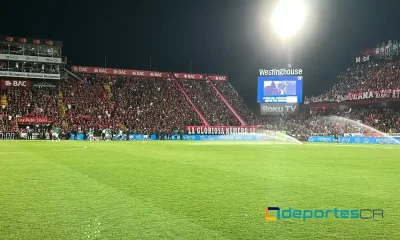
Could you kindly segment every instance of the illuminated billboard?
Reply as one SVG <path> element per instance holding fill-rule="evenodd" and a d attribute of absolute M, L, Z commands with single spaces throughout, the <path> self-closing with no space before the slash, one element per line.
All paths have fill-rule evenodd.
<path fill-rule="evenodd" d="M 258 79 L 257 102 L 261 103 L 302 103 L 302 90 L 303 76 L 259 76 Z"/>

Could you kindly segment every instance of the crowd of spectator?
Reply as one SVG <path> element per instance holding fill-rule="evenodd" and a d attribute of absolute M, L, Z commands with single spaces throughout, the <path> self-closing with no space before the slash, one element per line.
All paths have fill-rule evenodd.
<path fill-rule="evenodd" d="M 0 53 L 5 54 L 22 55 L 31 56 L 52 57 L 57 57 L 57 58 L 61 56 L 61 48 L 57 47 L 46 46 L 34 45 L 25 45 L 10 43 L 6 44 L 2 43 L 0 43 Z"/>
<path fill-rule="evenodd" d="M 393 104 L 389 106 L 385 105 L 375 105 L 365 108 L 355 109 L 346 114 L 349 118 L 353 119 L 357 119 L 369 126 L 377 129 L 382 132 L 388 133 L 395 132 L 397 133 L 400 132 L 400 106 L 397 104 Z"/>
<path fill-rule="evenodd" d="M 17 117 L 28 115 L 29 113 L 28 106 L 29 108 L 30 103 L 29 99 L 30 93 L 28 89 L 18 88 L 14 88 L 12 89 L 6 89 L 0 90 L 0 96 L 7 95 L 7 106 L 2 105 L 1 109 L 2 127 L 1 131 L 16 131 L 18 128 L 15 127 L 17 123 L 16 120 Z"/>
<path fill-rule="evenodd" d="M 57 107 L 57 100 L 56 89 L 52 88 L 40 88 L 35 87 L 31 88 L 8 88 L 0 91 L 0 96 L 7 96 L 7 105 L 2 105 L 0 108 L 2 131 L 18 131 L 17 117 L 47 117 L 54 120 L 56 124 L 61 122 L 60 114 Z"/>
<path fill-rule="evenodd" d="M 182 131 L 187 125 L 201 125 L 202 121 L 180 91 L 173 79 L 165 79 L 122 78 L 114 88 L 113 95 L 115 97 L 117 106 L 115 116 L 119 120 L 127 127 L 137 132 L 140 131 L 147 133 L 155 133 L 159 131 L 164 132 L 171 132 Z"/>
<path fill-rule="evenodd" d="M 298 113 L 290 115 L 264 116 L 257 116 L 246 106 L 242 99 L 229 83 L 224 81 L 215 81 L 214 84 L 221 93 L 248 125 L 259 125 L 261 130 L 265 129 L 279 131 L 284 131 L 293 136 L 302 137 L 319 134 L 327 134 L 338 133 L 338 134 L 363 132 L 364 133 L 376 132 L 376 130 L 384 132 L 400 132 L 400 104 L 383 105 L 378 104 L 367 106 L 361 106 L 357 108 L 350 108 L 340 110 L 336 107 L 320 109 L 305 109 Z M 383 66 L 372 63 L 359 64 L 349 69 L 338 77 L 339 81 L 331 90 L 328 94 L 327 98 L 336 96 L 346 89 L 355 89 L 358 91 L 370 91 L 374 89 L 391 88 L 400 88 L 400 61 L 386 62 Z"/>
<path fill-rule="evenodd" d="M 64 82 L 61 86 L 69 129 L 76 131 L 80 131 L 91 128 L 98 129 L 103 129 L 108 128 L 116 131 L 120 129 L 130 129 L 131 132 L 138 133 L 154 133 L 158 131 L 171 132 L 182 131 L 186 125 L 202 125 L 201 120 L 182 94 L 172 79 L 152 79 L 136 77 L 114 77 L 103 75 L 84 75 L 84 82 L 75 81 L 71 82 Z"/>
<path fill-rule="evenodd" d="M 45 116 L 52 120 L 59 126 L 66 130 L 75 131 L 82 131 L 90 128 L 99 129 L 109 128 L 114 130 L 121 129 L 129 129 L 133 132 L 140 133 L 170 132 L 181 131 L 188 125 L 202 125 L 201 121 L 172 79 L 147 79 L 124 77 L 112 78 L 104 76 L 86 75 L 83 82 L 70 80 L 62 82 L 59 89 L 51 88 L 9 88 L 1 90 L 0 95 L 7 95 L 7 106 L 1 106 L 0 131 L 17 131 L 18 126 L 16 119 L 21 116 Z M 305 111 L 292 115 L 266 116 L 246 115 L 245 119 L 255 125 L 260 125 L 269 130 L 284 131 L 293 136 L 308 136 L 314 134 L 329 134 L 333 132 L 362 132 L 375 131 L 356 123 L 363 123 L 382 132 L 400 132 L 400 106 L 393 104 L 389 106 L 383 105 L 375 105 L 368 107 L 340 110 L 333 108 Z M 239 97 L 228 83 L 216 83 L 217 87 L 236 110 L 243 107 L 244 111 L 251 111 L 242 106 L 236 104 L 243 104 L 241 99 L 234 100 L 233 96 Z M 189 83 L 181 80 L 181 84 L 187 88 Z M 242 110 L 237 110 L 238 113 L 243 114 Z M 198 100 L 193 95 L 193 100 Z M 194 93 L 188 90 L 189 94 Z"/>
<path fill-rule="evenodd" d="M 395 61 L 379 62 L 370 62 L 358 63 L 339 75 L 334 86 L 319 96 L 305 97 L 305 103 L 314 102 L 331 102 L 335 101 L 340 102 L 346 100 L 346 95 L 350 93 L 356 93 L 374 91 L 378 91 L 390 89 L 400 89 L 400 60 Z"/>
<path fill-rule="evenodd" d="M 208 123 L 212 126 L 237 126 L 241 125 L 237 118 L 223 101 L 217 93 L 212 87 L 209 81 L 201 81 L 180 79 L 178 81 L 189 97 L 194 104 L 202 114 Z"/>
<path fill-rule="evenodd" d="M 6 115 L 4 113 L 3 115 L 2 109 L 3 111 L 3 106 L 0 106 L 1 107 L 0 110 L 1 111 L 0 114 L 1 112 L 0 117 L 0 132 L 4 132 L 7 131 L 5 121 L 5 119 L 4 119 Z M 4 107 L 5 109 L 5 106 Z"/>
<path fill-rule="evenodd" d="M 103 85 L 107 83 L 107 78 L 97 77 L 91 75 L 83 76 L 83 82 L 79 80 L 71 80 L 61 82 L 59 96 L 61 99 L 62 104 L 59 109 L 66 120 L 66 128 L 72 131 L 82 131 L 83 129 L 96 128 L 102 128 L 114 125 L 115 123 L 111 117 L 110 117 L 114 110 L 114 106 L 112 101 L 108 101 L 106 91 Z"/>
<path fill-rule="evenodd" d="M 18 131 L 18 124 L 16 119 L 23 116 L 38 117 L 43 116 L 47 117 L 64 130 L 78 132 L 90 129 L 103 129 L 108 128 L 115 131 L 128 129 L 133 133 L 183 132 L 185 127 L 191 125 L 203 125 L 202 121 L 185 97 L 185 93 L 211 126 L 237 126 L 242 125 L 212 86 L 213 83 L 220 93 L 247 125 L 259 125 L 266 129 L 284 131 L 293 136 L 308 136 L 314 134 L 329 134 L 333 132 L 343 133 L 374 131 L 357 123 L 362 123 L 384 132 L 400 132 L 400 107 L 394 104 L 387 106 L 380 105 L 340 110 L 333 108 L 305 111 L 293 115 L 279 116 L 258 116 L 248 108 L 241 97 L 227 81 L 188 80 L 180 79 L 176 80 L 168 78 L 151 78 L 103 75 L 97 74 L 83 74 L 80 80 L 61 80 L 57 88 L 45 87 L 17 88 L 7 88 L 0 91 L 0 96 L 7 95 L 7 105 L 0 106 L 0 131 Z M 328 91 L 319 97 L 312 97 L 311 101 L 342 101 L 341 96 L 350 92 L 380 90 L 384 88 L 400 88 L 400 60 L 391 62 L 379 63 L 368 62 L 357 64 L 338 76 L 338 82 Z M 181 86 L 185 92 L 183 94 L 177 84 Z"/>
<path fill-rule="evenodd" d="M 25 62 L 5 61 L 0 61 L 0 71 L 24 72 L 29 73 L 39 73 L 54 74 L 58 74 L 59 72 L 59 66 L 57 65 L 47 64 L 41 63 Z"/>
<path fill-rule="evenodd" d="M 375 104 L 368 106 L 362 106 L 358 108 L 349 108 L 345 109 L 331 108 L 318 109 L 304 111 L 291 115 L 265 116 L 259 118 L 259 123 L 265 129 L 279 131 L 284 131 L 293 136 L 300 137 L 305 137 L 313 135 L 326 135 L 352 133 L 376 133 L 379 131 L 386 133 L 400 133 L 400 104 Z"/>
<path fill-rule="evenodd" d="M 248 107 L 244 102 L 240 95 L 238 93 L 230 84 L 228 81 L 214 81 L 213 83 L 219 91 L 233 108 L 246 123 L 248 125 L 257 125 L 257 117 L 255 113 L 251 110 Z"/>

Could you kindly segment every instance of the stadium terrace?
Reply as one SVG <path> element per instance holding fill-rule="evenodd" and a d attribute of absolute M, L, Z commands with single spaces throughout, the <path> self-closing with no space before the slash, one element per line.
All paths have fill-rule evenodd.
<path fill-rule="evenodd" d="M 182 139 L 183 134 L 214 135 L 226 134 L 255 133 L 270 130 L 283 132 L 302 141 L 307 141 L 309 136 L 325 136 L 351 133 L 370 134 L 372 130 L 343 122 L 332 124 L 325 117 L 333 114 L 359 122 L 383 132 L 394 134 L 400 131 L 400 113 L 397 101 L 400 87 L 398 49 L 392 41 L 390 51 L 367 51 L 372 55 L 361 62 L 357 61 L 354 66 L 339 74 L 338 83 L 326 93 L 320 96 L 305 97 L 304 104 L 297 107 L 286 105 L 268 106 L 267 116 L 263 116 L 247 106 L 241 97 L 228 81 L 228 76 L 202 73 L 167 72 L 85 66 L 69 66 L 62 56 L 62 42 L 49 40 L 9 37 L 2 37 L 0 52 L 1 98 L 0 137 L 13 136 L 13 138 L 50 139 L 52 127 L 57 126 L 61 139 L 88 139 L 91 134 L 101 140 L 104 132 L 108 132 L 111 140 L 122 134 L 128 140 L 133 133 L 138 138 L 142 139 L 141 135 L 151 136 L 155 139 Z M 259 69 L 260 75 L 302 75 L 302 69 Z M 296 111 L 282 111 L 283 107 L 296 109 Z M 365 103 L 374 104 L 374 108 L 365 108 Z M 342 106 L 342 102 L 351 102 L 355 104 Z M 28 48 L 23 44 L 33 44 L 34 48 Z M 326 108 L 325 102 L 329 103 L 330 108 Z M 380 105 L 389 100 L 390 104 Z"/>

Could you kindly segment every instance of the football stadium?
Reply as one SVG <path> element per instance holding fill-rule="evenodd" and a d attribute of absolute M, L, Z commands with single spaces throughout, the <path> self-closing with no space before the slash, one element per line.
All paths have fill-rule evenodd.
<path fill-rule="evenodd" d="M 132 63 L 125 58 L 133 48 L 124 38 L 133 33 L 116 27 L 110 32 L 86 29 L 73 31 L 53 21 L 56 13 L 43 13 L 42 17 L 20 29 L 33 36 L 21 37 L 12 23 L 0 31 L 0 135 L 0 239 L 331 239 L 400 239 L 400 213 L 398 209 L 400 186 L 400 49 L 399 33 L 385 34 L 374 30 L 374 25 L 356 24 L 363 9 L 349 8 L 343 3 L 333 6 L 331 1 L 278 0 L 249 3 L 224 2 L 216 7 L 207 1 L 198 5 L 191 3 L 143 3 L 142 8 L 153 7 L 166 10 L 153 20 L 134 22 L 138 26 L 150 27 L 163 21 L 163 13 L 171 17 L 164 21 L 180 30 L 159 31 L 159 38 L 147 39 L 137 48 L 156 48 L 154 55 L 145 53 Z M 203 15 L 216 24 L 216 29 L 228 20 L 236 21 L 236 11 L 265 5 L 271 10 L 267 15 L 271 48 L 280 47 L 279 54 L 266 56 L 268 60 L 257 65 L 243 57 L 237 66 L 235 60 L 217 63 L 220 59 L 201 62 L 215 50 L 217 55 L 227 50 L 235 52 L 233 45 L 214 47 L 208 45 L 219 44 L 220 39 L 204 40 L 213 30 L 199 23 L 193 12 L 185 16 L 184 9 L 211 10 Z M 335 39 L 324 39 L 323 35 L 335 34 L 340 39 L 333 25 L 329 29 L 316 28 L 321 37 L 299 40 L 306 50 L 300 51 L 295 39 L 311 33 L 301 30 L 316 23 L 326 26 L 332 23 L 325 11 L 333 18 L 354 19 L 354 25 L 362 29 L 370 27 L 369 38 L 356 38 L 328 62 L 321 56 L 310 62 L 303 57 L 326 51 L 323 45 L 334 43 Z M 203 35 L 184 39 L 185 34 L 196 34 L 194 30 L 183 30 L 181 18 L 196 22 Z M 76 12 L 75 20 L 69 21 L 75 10 L 64 9 L 69 24 L 93 17 Z M 171 53 L 154 46 L 153 42 L 170 46 L 181 57 L 159 57 Z M 112 15 L 103 23 L 110 28 L 127 19 L 112 19 Z M 196 52 L 197 57 L 185 58 L 178 50 Z M 308 47 L 315 52 L 306 51 L 310 39 L 317 39 L 318 44 Z M 213 16 L 221 8 L 226 8 L 227 15 Z M 162 37 L 186 41 L 177 45 Z M 400 8 L 395 0 L 385 10 Z M 117 8 L 110 3 L 98 13 Z M 344 17 L 342 7 L 353 13 Z M 135 12 L 139 20 L 148 14 Z M 103 45 L 103 39 L 112 39 L 110 45 Z M 358 34 L 346 31 L 347 39 Z M 351 4 L 358 6 L 364 2 L 353 0 Z M 372 19 L 392 17 L 378 14 Z M 121 17 L 130 14 L 119 8 Z M 5 9 L 4 18 L 12 13 Z M 198 61 L 194 71 L 192 61 Z M 180 12 L 183 17 L 171 16 Z M 94 41 L 93 33 L 100 38 Z M 231 63 L 233 70 L 226 70 Z M 243 72 L 252 72 L 244 77 Z"/>

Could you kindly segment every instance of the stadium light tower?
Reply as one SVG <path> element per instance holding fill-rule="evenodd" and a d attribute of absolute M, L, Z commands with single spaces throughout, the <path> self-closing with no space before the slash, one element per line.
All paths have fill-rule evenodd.
<path fill-rule="evenodd" d="M 288 47 L 288 63 L 290 68 L 291 60 L 290 45 L 290 41 L 293 35 L 300 30 L 305 20 L 306 12 L 305 5 L 303 0 L 280 0 L 274 10 L 271 21 L 273 27 L 276 33 L 287 43 Z"/>

